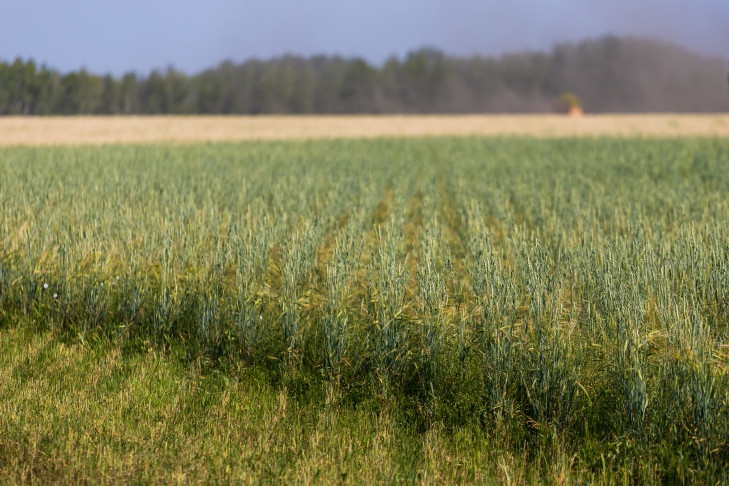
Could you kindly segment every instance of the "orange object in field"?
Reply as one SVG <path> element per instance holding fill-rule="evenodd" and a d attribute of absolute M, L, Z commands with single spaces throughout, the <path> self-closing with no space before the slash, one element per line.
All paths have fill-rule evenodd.
<path fill-rule="evenodd" d="M 571 117 L 580 117 L 584 115 L 584 112 L 581 106 L 572 106 L 569 108 L 568 115 Z"/>

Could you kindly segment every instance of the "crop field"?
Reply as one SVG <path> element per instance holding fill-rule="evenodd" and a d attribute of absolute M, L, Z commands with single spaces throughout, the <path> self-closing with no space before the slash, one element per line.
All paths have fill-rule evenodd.
<path fill-rule="evenodd" d="M 0 475 L 15 481 L 61 482 L 292 481 L 323 483 L 571 482 L 727 482 L 729 471 L 729 138 L 564 138 L 434 137 L 216 143 L 0 148 Z"/>
<path fill-rule="evenodd" d="M 524 136 L 546 138 L 617 136 L 624 137 L 729 137 L 729 114 L 591 114 L 578 118 L 570 118 L 563 115 L 537 114 L 533 115 L 382 115 L 278 116 L 272 115 L 250 116 L 142 116 L 0 117 L 0 146 L 17 145 L 57 145 L 166 142 L 187 143 L 222 141 L 354 138 L 443 136 Z"/>

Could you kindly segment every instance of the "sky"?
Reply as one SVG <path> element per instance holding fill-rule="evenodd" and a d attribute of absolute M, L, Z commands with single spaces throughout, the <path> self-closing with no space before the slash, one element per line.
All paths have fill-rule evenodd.
<path fill-rule="evenodd" d="M 170 66 L 191 74 L 216 66 L 225 59 L 240 62 L 253 58 L 265 59 L 285 54 L 308 55 L 322 54 L 361 57 L 378 66 L 392 55 L 400 57 L 419 47 L 434 47 L 453 55 L 495 55 L 524 50 L 549 50 L 557 42 L 572 42 L 608 34 L 641 36 L 669 41 L 703 54 L 729 59 L 729 0 L 366 0 L 239 0 L 0 0 L 0 60 L 30 59 L 63 72 L 84 68 L 93 73 L 119 75 L 131 71 L 143 74 Z"/>

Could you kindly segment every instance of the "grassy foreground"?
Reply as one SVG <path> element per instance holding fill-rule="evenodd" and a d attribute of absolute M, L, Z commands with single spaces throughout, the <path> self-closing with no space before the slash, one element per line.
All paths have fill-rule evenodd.
<path fill-rule="evenodd" d="M 57 481 L 196 480 L 399 482 L 485 481 L 518 482 L 726 482 L 729 424 L 729 142 L 725 139 L 643 140 L 593 139 L 438 139 L 51 148 L 0 149 L 0 414 L 0 475 L 17 480 Z"/>
<path fill-rule="evenodd" d="M 451 431 L 436 425 L 425 431 L 417 431 L 397 409 L 376 401 L 347 407 L 322 394 L 293 397 L 284 390 L 271 386 L 260 374 L 245 368 L 225 373 L 210 369 L 201 361 L 185 362 L 152 350 L 129 355 L 106 343 L 69 343 L 48 332 L 34 333 L 15 329 L 0 331 L 0 474 L 6 481 L 50 483 L 109 482 L 178 483 L 199 482 L 346 483 L 481 482 L 486 481 L 521 482 L 528 472 L 536 479 L 535 465 L 495 444 L 483 429 L 467 427 Z M 571 458 L 558 450 L 541 472 L 558 480 L 571 478 Z"/>

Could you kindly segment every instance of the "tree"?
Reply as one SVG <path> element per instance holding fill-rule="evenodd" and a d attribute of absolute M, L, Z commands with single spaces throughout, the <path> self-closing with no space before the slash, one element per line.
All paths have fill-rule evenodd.
<path fill-rule="evenodd" d="M 102 84 L 103 86 L 99 105 L 96 112 L 98 114 L 102 114 L 109 115 L 118 113 L 119 109 L 119 86 L 112 76 L 107 74 L 103 78 Z"/>
<path fill-rule="evenodd" d="M 563 92 L 577 92 L 591 112 L 620 111 L 725 111 L 727 106 L 727 64 L 721 60 L 702 57 L 675 46 L 645 39 L 607 36 L 577 43 L 559 44 L 550 52 L 524 52 L 492 57 L 454 57 L 432 48 L 415 49 L 403 58 L 392 57 L 381 67 L 372 66 L 363 59 L 321 55 L 312 57 L 284 56 L 268 60 L 251 60 L 238 64 L 228 61 L 191 77 L 170 67 L 165 71 L 154 70 L 145 77 L 129 72 L 120 78 L 90 74 L 83 70 L 63 74 L 21 59 L 10 63 L 0 62 L 0 114 L 97 114 L 231 113 L 246 114 L 269 113 L 397 113 L 550 112 Z"/>
<path fill-rule="evenodd" d="M 136 74 L 130 72 L 125 74 L 120 81 L 118 94 L 119 106 L 118 112 L 122 114 L 130 114 L 139 112 L 138 80 Z"/>

